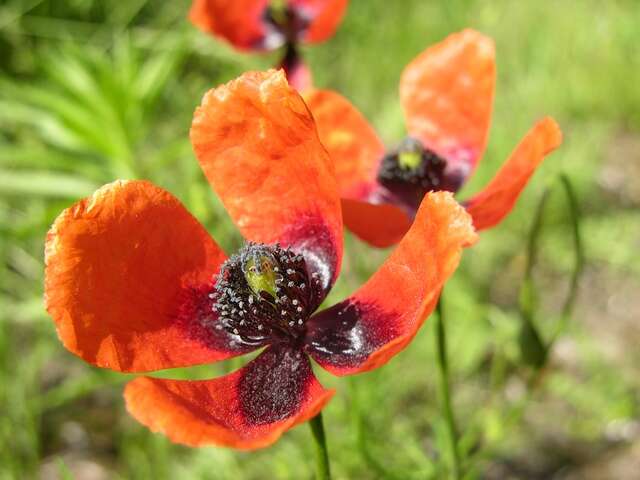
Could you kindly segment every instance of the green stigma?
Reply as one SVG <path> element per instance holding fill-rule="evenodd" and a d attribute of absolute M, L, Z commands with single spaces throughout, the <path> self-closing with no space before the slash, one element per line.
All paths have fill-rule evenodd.
<path fill-rule="evenodd" d="M 409 136 L 402 141 L 398 149 L 396 156 L 398 166 L 403 170 L 407 171 L 417 171 L 423 161 L 424 148 L 419 140 Z"/>
<path fill-rule="evenodd" d="M 422 153 L 414 151 L 400 151 L 398 154 L 398 163 L 401 168 L 408 170 L 414 170 L 418 168 L 422 160 Z"/>
<path fill-rule="evenodd" d="M 271 0 L 269 4 L 269 8 L 271 16 L 278 24 L 283 25 L 287 22 L 287 11 L 288 7 L 287 0 Z"/>
<path fill-rule="evenodd" d="M 260 296 L 260 292 L 265 292 L 271 295 L 274 299 L 277 298 L 276 289 L 276 280 L 278 277 L 277 268 L 277 264 L 275 260 L 272 256 L 262 253 L 256 253 L 248 257 L 243 267 L 243 272 L 248 285 L 255 294 Z"/>

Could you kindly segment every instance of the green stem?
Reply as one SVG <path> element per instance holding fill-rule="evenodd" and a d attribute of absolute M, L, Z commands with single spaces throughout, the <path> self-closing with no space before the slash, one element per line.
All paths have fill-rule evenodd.
<path fill-rule="evenodd" d="M 562 308 L 560 320 L 557 324 L 556 328 L 549 341 L 545 343 L 535 325 L 534 318 L 537 307 L 537 292 L 533 277 L 533 271 L 537 260 L 538 244 L 542 229 L 542 221 L 544 210 L 551 192 L 552 185 L 547 187 L 537 207 L 529 236 L 526 269 L 520 295 L 520 309 L 523 322 L 521 333 L 521 345 L 522 351 L 527 360 L 539 370 L 546 364 L 548 353 L 558 336 L 564 329 L 568 320 L 572 313 L 576 298 L 580 279 L 584 267 L 585 259 L 584 248 L 580 228 L 580 213 L 576 196 L 569 177 L 562 172 L 557 178 L 566 196 L 570 217 L 575 257 L 573 270 L 569 287 L 569 291 Z"/>
<path fill-rule="evenodd" d="M 572 185 L 567 175 L 563 173 L 560 176 L 560 181 L 566 195 L 570 213 L 571 213 L 571 221 L 573 237 L 575 256 L 574 268 L 571 279 L 569 291 L 562 310 L 562 323 L 561 327 L 562 329 L 570 316 L 571 316 L 577 295 L 580 277 L 584 268 L 585 256 L 580 226 L 580 212 L 577 199 Z M 560 327 L 554 337 L 560 332 Z"/>
<path fill-rule="evenodd" d="M 534 219 L 528 239 L 528 251 L 526 268 L 525 273 L 525 281 L 532 281 L 533 274 L 533 270 L 537 260 L 538 242 L 541 231 L 543 215 L 545 207 L 551 192 L 551 188 L 546 188 L 536 208 L 534 215 Z"/>
<path fill-rule="evenodd" d="M 533 277 L 534 266 L 537 262 L 538 245 L 542 230 L 544 211 L 551 193 L 550 185 L 545 190 L 537 206 L 528 239 L 526 268 L 523 281 L 519 295 L 520 316 L 522 321 L 518 339 L 522 361 L 536 370 L 540 370 L 547 361 L 548 350 L 538 330 L 534 319 L 538 304 L 538 296 Z"/>
<path fill-rule="evenodd" d="M 448 364 L 447 351 L 445 322 L 443 312 L 443 300 L 442 293 L 437 305 L 436 333 L 437 360 L 440 376 L 440 389 L 442 406 L 449 435 L 450 444 L 449 445 L 453 463 L 453 475 L 456 480 L 461 478 L 460 457 L 458 446 L 458 437 L 455 419 L 451 400 L 450 389 L 449 368 Z"/>
<path fill-rule="evenodd" d="M 316 456 L 316 480 L 331 480 L 329 459 L 325 433 L 322 418 L 322 414 L 321 412 L 314 416 L 309 422 L 313 437 Z"/>

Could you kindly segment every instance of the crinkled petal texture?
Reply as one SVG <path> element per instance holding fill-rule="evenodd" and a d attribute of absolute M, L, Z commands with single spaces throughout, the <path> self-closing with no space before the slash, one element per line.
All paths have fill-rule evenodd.
<path fill-rule="evenodd" d="M 91 364 L 119 371 L 148 371 L 211 362 L 246 352 L 231 342 L 230 338 L 210 327 L 212 319 L 207 297 L 214 276 L 226 256 L 204 229 L 171 194 L 145 181 L 119 181 L 108 185 L 61 213 L 47 235 L 45 250 L 45 304 L 56 325 L 59 336 L 65 347 Z"/>
<path fill-rule="evenodd" d="M 418 211 L 415 221 L 396 249 L 370 280 L 348 299 L 310 318 L 306 342 L 306 350 L 320 365 L 336 375 L 346 375 L 374 369 L 384 364 L 408 344 L 435 306 L 445 282 L 458 266 L 463 247 L 472 244 L 477 238 L 470 217 L 449 192 L 427 193 Z"/>
<path fill-rule="evenodd" d="M 304 98 L 315 120 L 321 141 L 328 151 L 335 166 L 336 178 L 339 184 L 341 197 L 360 200 L 365 200 L 376 186 L 376 178 L 378 169 L 385 152 L 385 147 L 372 127 L 365 118 L 347 99 L 335 92 L 326 90 L 311 90 L 304 93 Z"/>
<path fill-rule="evenodd" d="M 419 139 L 428 147 L 447 159 L 450 174 L 467 176 L 471 173 L 485 149 L 490 125 L 496 73 L 494 44 L 491 39 L 473 30 L 465 30 L 447 37 L 444 41 L 429 48 L 412 61 L 404 70 L 400 83 L 400 95 L 409 134 Z"/>
<path fill-rule="evenodd" d="M 487 229 L 499 223 L 512 209 L 519 196 L 537 167 L 547 155 L 557 148 L 562 143 L 562 133 L 557 123 L 551 117 L 546 117 L 537 123 L 526 135 L 512 153 L 509 158 L 486 187 L 467 202 L 466 206 L 473 219 L 474 225 L 477 230 Z"/>
<path fill-rule="evenodd" d="M 204 32 L 217 36 L 226 40 L 235 47 L 242 50 L 258 50 L 262 49 L 264 38 L 267 32 L 262 17 L 264 11 L 268 4 L 268 0 L 194 0 L 189 13 L 189 20 Z"/>
<path fill-rule="evenodd" d="M 197 381 L 168 380 L 145 377 L 138 378 L 127 385 L 125 395 L 128 410 L 136 419 L 154 431 L 166 434 L 171 440 L 191 446 L 218 445 L 244 449 L 253 449 L 268 446 L 277 440 L 284 431 L 315 416 L 327 403 L 334 392 L 323 388 L 314 376 L 307 356 L 299 350 L 280 345 L 268 348 L 245 367 L 230 374 L 213 380 Z"/>
<path fill-rule="evenodd" d="M 333 36 L 346 11 L 348 0 L 289 0 L 290 4 L 297 7 L 302 8 L 309 13 L 312 19 L 307 31 L 302 40 L 311 43 L 316 43 L 324 41 Z"/>
<path fill-rule="evenodd" d="M 195 114 L 191 130 L 191 139 L 197 157 L 209 182 L 222 200 L 229 213 L 247 240 L 269 244 L 277 242 L 303 254 L 311 270 L 319 273 L 326 293 L 337 277 L 342 255 L 342 221 L 338 189 L 329 155 L 320 142 L 312 116 L 299 94 L 287 84 L 283 71 L 271 70 L 267 72 L 250 72 L 229 83 L 208 92 Z"/>

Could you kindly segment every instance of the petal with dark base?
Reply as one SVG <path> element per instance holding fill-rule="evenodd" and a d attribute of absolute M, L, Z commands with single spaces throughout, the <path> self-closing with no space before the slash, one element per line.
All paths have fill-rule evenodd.
<path fill-rule="evenodd" d="M 212 362 L 244 352 L 227 336 L 215 330 L 208 295 L 213 287 L 212 277 L 226 257 L 204 229 L 171 194 L 145 181 L 119 181 L 103 187 L 92 196 L 77 203 L 59 216 L 47 235 L 45 251 L 45 301 L 47 310 L 55 321 L 59 336 L 65 347 L 88 362 L 98 366 L 120 371 L 147 371 Z"/>
<path fill-rule="evenodd" d="M 343 16 L 347 8 L 348 0 L 290 0 L 290 4 L 309 13 L 311 20 L 309 27 L 302 39 L 304 42 L 315 43 L 325 41 L 333 35 Z"/>
<path fill-rule="evenodd" d="M 278 243 L 304 255 L 311 270 L 320 273 L 325 292 L 332 285 L 338 274 L 342 253 L 342 223 L 338 189 L 329 155 L 320 142 L 312 116 L 298 93 L 288 85 L 282 71 L 246 73 L 236 80 L 208 92 L 195 113 L 191 131 L 191 139 L 197 157 L 209 181 L 222 200 L 229 213 L 247 240 L 267 244 Z"/>
<path fill-rule="evenodd" d="M 309 320 L 306 349 L 319 364 L 336 375 L 352 374 L 373 369 L 381 366 L 406 347 L 435 306 L 444 284 L 457 267 L 464 247 L 473 243 L 478 238 L 473 229 L 470 217 L 448 192 L 428 193 L 418 211 L 415 221 L 396 249 L 369 281 L 348 299 L 316 315 Z"/>
<path fill-rule="evenodd" d="M 447 37 L 444 41 L 429 48 L 412 61 L 404 70 L 400 83 L 400 95 L 409 134 L 421 140 L 425 146 L 446 159 L 448 163 L 448 175 L 468 177 L 483 153 L 486 145 L 490 125 L 495 83 L 495 48 L 491 39 L 473 30 L 465 30 Z"/>
<path fill-rule="evenodd" d="M 253 361 L 243 368 L 223 377 L 211 380 L 197 381 L 168 380 L 146 377 L 138 378 L 126 386 L 125 395 L 128 410 L 136 419 L 153 431 L 165 433 L 172 441 L 192 446 L 218 445 L 244 449 L 253 449 L 265 447 L 276 441 L 286 430 L 315 416 L 327 403 L 334 392 L 323 388 L 314 376 L 307 356 L 297 349 L 281 345 L 268 348 Z"/>
<path fill-rule="evenodd" d="M 268 4 L 268 0 L 194 0 L 189 13 L 189 20 L 204 32 L 223 38 L 235 47 L 242 50 L 254 50 L 263 48 L 262 44 L 267 33 L 263 19 L 263 14 Z"/>
<path fill-rule="evenodd" d="M 314 117 L 322 144 L 326 147 L 335 166 L 336 178 L 339 184 L 341 197 L 362 200 L 366 200 L 371 192 L 375 187 L 376 177 L 380 162 L 385 153 L 384 145 L 372 127 L 360 112 L 345 98 L 337 93 L 327 90 L 312 90 L 304 93 L 305 100 Z"/>
<path fill-rule="evenodd" d="M 479 193 L 470 199 L 466 204 L 467 209 L 471 215 L 476 229 L 481 230 L 492 227 L 501 221 L 512 209 L 520 194 L 542 160 L 562 143 L 562 133 L 557 123 L 551 117 L 546 117 L 535 125 L 526 135 L 488 185 Z"/>

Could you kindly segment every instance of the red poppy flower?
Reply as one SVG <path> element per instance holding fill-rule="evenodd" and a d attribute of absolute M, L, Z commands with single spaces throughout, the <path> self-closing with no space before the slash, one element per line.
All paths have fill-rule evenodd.
<path fill-rule="evenodd" d="M 388 151 L 364 117 L 345 98 L 331 91 L 313 90 L 305 94 L 306 101 L 315 118 L 321 140 L 332 156 L 341 192 L 344 222 L 357 236 L 375 246 L 384 247 L 397 243 L 409 228 L 418 206 L 426 192 L 436 190 L 457 191 L 473 172 L 485 149 L 491 117 L 495 80 L 495 64 L 494 45 L 491 39 L 473 30 L 466 30 L 452 35 L 423 52 L 406 67 L 400 80 L 400 97 L 406 120 L 409 136 L 395 149 Z M 509 213 L 532 174 L 545 156 L 559 146 L 562 136 L 558 125 L 552 118 L 546 117 L 537 123 L 526 135 L 494 178 L 484 189 L 465 203 L 477 231 L 494 226 Z"/>
<path fill-rule="evenodd" d="M 279 66 L 285 70 L 290 84 L 301 90 L 311 86 L 311 73 L 298 55 L 297 45 L 301 43 L 318 43 L 326 40 L 333 35 L 345 12 L 349 0 L 194 0 L 189 15 L 191 22 L 203 31 L 221 38 L 240 50 L 249 51 L 264 51 L 286 46 L 285 54 Z"/>
<path fill-rule="evenodd" d="M 192 382 L 139 376 L 124 389 L 128 411 L 140 422 L 178 442 L 194 446 L 212 444 L 251 449 L 271 444 L 286 430 L 318 414 L 334 392 L 323 388 L 313 374 L 309 356 L 337 376 L 366 371 L 381 366 L 408 344 L 433 308 L 444 283 L 457 266 L 462 248 L 476 240 L 469 216 L 446 191 L 426 196 L 414 223 L 392 255 L 368 281 L 350 297 L 328 309 L 315 313 L 339 274 L 342 255 L 342 223 L 339 197 L 330 157 L 319 141 L 313 118 L 298 93 L 287 84 L 283 72 L 249 73 L 206 94 L 192 121 L 191 140 L 204 173 L 248 243 L 229 258 L 173 195 L 146 181 L 116 181 L 61 213 L 46 239 L 45 303 L 65 347 L 91 364 L 123 372 L 141 372 L 213 362 L 265 348 L 243 368 L 220 378 Z"/>

